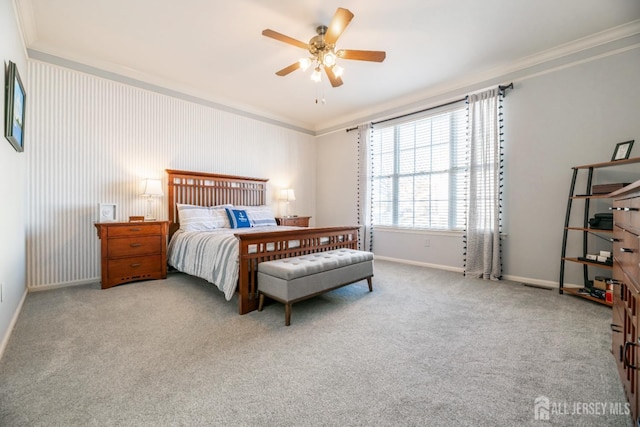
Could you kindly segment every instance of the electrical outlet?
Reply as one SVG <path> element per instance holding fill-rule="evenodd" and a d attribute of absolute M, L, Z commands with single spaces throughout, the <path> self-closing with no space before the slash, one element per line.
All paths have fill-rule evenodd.
<path fill-rule="evenodd" d="M 424 247 L 430 247 L 430 241 L 429 239 L 425 239 L 424 243 Z"/>

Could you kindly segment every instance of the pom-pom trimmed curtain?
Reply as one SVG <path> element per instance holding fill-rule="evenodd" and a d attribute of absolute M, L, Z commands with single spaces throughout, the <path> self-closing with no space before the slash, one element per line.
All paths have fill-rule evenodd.
<path fill-rule="evenodd" d="M 495 280 L 499 280 L 502 275 L 501 242 L 501 208 L 502 162 L 501 113 L 502 91 L 497 88 L 485 92 L 468 96 L 468 129 L 469 159 L 466 196 L 467 209 L 464 241 L 465 245 L 465 276 Z"/>

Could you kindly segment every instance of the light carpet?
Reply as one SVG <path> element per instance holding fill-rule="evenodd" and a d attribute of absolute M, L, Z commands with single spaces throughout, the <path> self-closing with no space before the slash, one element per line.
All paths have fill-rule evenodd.
<path fill-rule="evenodd" d="M 226 302 L 221 292 L 204 281 L 175 272 L 165 280 L 133 283 L 101 291 L 98 283 L 28 294 L 0 365 L 0 425 L 5 426 L 390 426 L 497 426 L 540 425 L 631 426 L 630 416 L 623 414 L 626 402 L 611 351 L 611 309 L 582 299 L 512 283 L 468 279 L 457 273 L 376 260 L 372 294 L 364 281 L 294 305 L 291 327 L 284 327 L 284 306 L 276 303 L 266 306 L 264 311 L 238 316 L 236 301 Z M 549 420 L 536 420 L 536 398 L 543 409 L 548 408 Z"/>

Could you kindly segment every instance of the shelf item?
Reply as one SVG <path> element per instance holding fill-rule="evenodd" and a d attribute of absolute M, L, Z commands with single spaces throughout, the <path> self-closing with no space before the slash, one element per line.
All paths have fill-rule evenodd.
<path fill-rule="evenodd" d="M 564 292 L 568 294 L 577 296 L 596 302 L 606 305 L 611 307 L 613 304 L 599 298 L 595 297 L 589 292 L 582 291 L 587 288 L 573 288 L 565 287 Z"/>
<path fill-rule="evenodd" d="M 573 290 L 564 287 L 565 266 L 566 262 L 577 263 L 583 265 L 583 288 L 589 288 L 593 285 L 589 277 L 589 270 L 593 268 L 609 270 L 613 268 L 610 262 L 596 262 L 586 259 L 588 252 L 588 235 L 595 235 L 613 243 L 615 238 L 604 237 L 615 233 L 611 221 L 606 221 L 609 215 L 599 214 L 590 219 L 590 200 L 595 199 L 611 199 L 612 195 L 626 188 L 620 189 L 620 184 L 598 184 L 593 182 L 593 173 L 595 169 L 640 163 L 640 157 L 627 159 L 572 167 L 573 171 L 567 204 L 562 243 L 559 289 L 560 294 L 566 293 L 598 302 L 610 306 L 605 299 L 594 298 L 590 294 Z M 567 256 L 567 244 L 569 232 L 582 232 L 582 252 L 573 256 Z M 570 225 L 571 211 L 573 207 L 573 203 L 578 201 L 583 204 L 583 219 L 582 224 Z M 587 183 L 584 193 L 576 193 L 576 182 L 580 171 L 587 172 Z M 612 193 L 603 194 L 599 193 L 604 189 L 617 190 Z M 593 194 L 594 187 L 599 194 Z M 599 219 L 596 224 L 595 218 Z"/>
<path fill-rule="evenodd" d="M 611 328 L 612 332 L 612 353 L 614 357 L 626 396 L 629 402 L 634 426 L 638 423 L 639 407 L 638 382 L 640 378 L 637 367 L 640 362 L 639 341 L 640 318 L 637 311 L 640 307 L 640 273 L 639 269 L 640 257 L 640 209 L 640 180 L 620 190 L 612 193 L 614 221 L 613 256 L 613 304 Z"/>
<path fill-rule="evenodd" d="M 163 279 L 167 276 L 167 259 L 166 255 L 167 241 L 168 221 L 147 221 L 145 222 L 120 222 L 96 223 L 97 232 L 101 242 L 101 286 L 103 290 L 120 284 L 141 280 Z"/>
<path fill-rule="evenodd" d="M 594 184 L 592 187 L 592 194 L 608 194 L 621 189 L 629 185 L 631 183 L 614 183 L 610 184 Z"/>

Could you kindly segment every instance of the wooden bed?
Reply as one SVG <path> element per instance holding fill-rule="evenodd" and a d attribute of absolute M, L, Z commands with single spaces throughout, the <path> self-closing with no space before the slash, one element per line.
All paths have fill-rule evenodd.
<path fill-rule="evenodd" d="M 357 249 L 359 226 L 311 228 L 244 234 L 235 234 L 239 241 L 239 275 L 237 291 L 240 314 L 245 314 L 258 308 L 257 266 L 260 262 L 343 248 Z M 169 239 L 179 227 L 176 203 L 206 206 L 229 204 L 247 206 L 266 205 L 266 187 L 267 179 L 252 178 L 217 174 L 172 170 L 167 169 L 168 179 L 168 218 L 170 222 Z M 293 240 L 297 243 L 294 247 L 290 247 Z"/>

